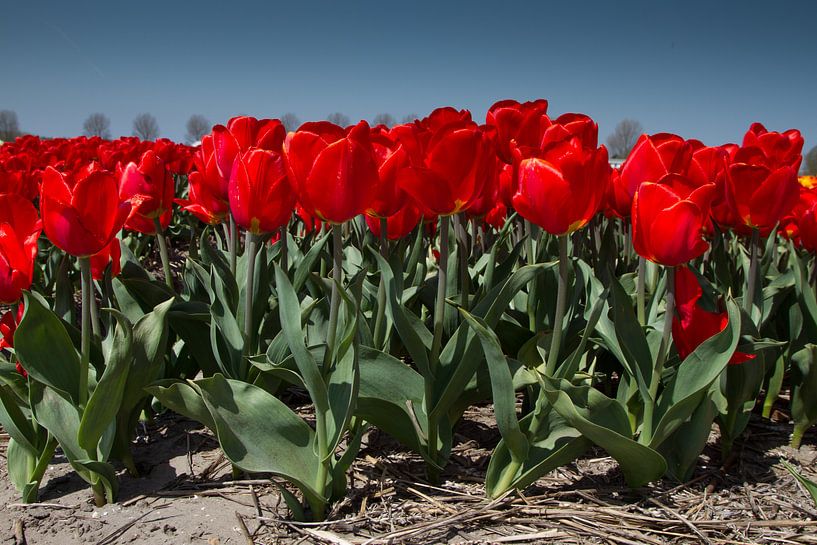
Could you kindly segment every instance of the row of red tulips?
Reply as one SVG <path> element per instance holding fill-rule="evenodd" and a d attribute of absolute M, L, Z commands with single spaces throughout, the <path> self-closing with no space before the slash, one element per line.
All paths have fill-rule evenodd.
<path fill-rule="evenodd" d="M 0 323 L 4 343 L 31 375 L 25 386 L 0 370 L 0 418 L 25 448 L 17 478 L 31 499 L 57 441 L 101 502 L 114 496 L 109 456 L 129 465 L 128 438 L 150 392 L 166 406 L 209 425 L 236 468 L 284 475 L 300 489 L 318 518 L 338 495 L 366 422 L 381 428 L 424 456 L 434 478 L 450 455 L 453 426 L 469 402 L 492 395 L 503 440 L 493 454 L 485 486 L 491 496 L 525 485 L 596 443 L 619 460 L 630 483 L 637 486 L 665 474 L 688 476 L 716 418 L 728 453 L 764 383 L 772 403 L 789 369 L 798 389 L 792 396 L 797 441 L 816 418 L 817 403 L 802 402 L 817 378 L 811 323 L 817 329 L 817 309 L 798 254 L 817 249 L 817 189 L 797 176 L 804 141 L 795 129 L 779 134 L 754 123 L 741 144 L 712 147 L 671 134 L 643 135 L 619 169 L 611 168 L 595 122 L 583 114 L 547 115 L 547 101 L 496 103 L 481 126 L 467 112 L 441 107 L 422 120 L 389 128 L 312 122 L 287 135 L 280 121 L 238 117 L 213 128 L 197 149 L 162 141 L 21 138 L 0 148 L 0 301 L 13 305 L 24 296 L 27 308 L 7 312 Z M 166 235 L 194 217 L 205 223 L 191 228 L 191 249 L 182 276 L 171 271 Z M 275 397 L 286 383 L 306 388 L 315 405 L 316 427 L 309 427 Z M 77 256 L 82 275 L 82 339 L 71 341 L 73 284 L 68 255 Z M 139 263 L 140 241 L 155 240 L 167 285 L 158 287 Z M 62 364 L 40 350 L 33 336 L 63 339 Z M 95 294 L 113 307 L 102 334 Z M 597 373 L 613 361 L 617 379 L 595 384 Z M 525 391 L 525 418 L 518 418 L 514 401 L 517 391 Z M 332 230 L 331 255 L 324 251 L 327 226 Z M 778 309 L 788 314 L 779 324 L 769 318 Z M 595 387 L 619 389 L 613 399 Z M 293 215 L 304 227 L 293 237 Z M 224 253 L 215 225 L 224 227 Z M 338 453 L 343 437 L 349 440 L 347 453 Z M 77 423 L 65 429 L 66 410 Z M 741 293 L 743 312 L 730 296 Z M 777 232 L 794 243 L 780 245 Z M 558 262 L 541 262 L 556 252 Z"/>
<path fill-rule="evenodd" d="M 24 136 L 0 151 L 0 188 L 7 217 L 3 247 L 4 269 L 0 275 L 0 300 L 9 303 L 19 299 L 21 290 L 29 287 L 40 226 L 35 209 L 23 201 L 39 198 L 44 232 L 54 244 L 74 256 L 92 256 L 104 251 L 121 227 L 150 235 L 166 228 L 170 222 L 175 188 L 173 174 L 189 175 L 189 197 L 178 203 L 209 225 L 232 218 L 240 227 L 255 234 L 272 233 L 288 222 L 294 210 L 309 226 L 318 221 L 341 223 L 365 212 L 374 231 L 379 233 L 382 219 L 391 240 L 406 236 L 420 220 L 464 212 L 500 227 L 509 209 L 557 236 L 583 228 L 597 212 L 632 218 L 634 247 L 639 254 L 656 263 L 674 266 L 696 258 L 709 248 L 702 235 L 712 230 L 711 222 L 745 235 L 755 228 L 764 236 L 781 221 L 783 231 L 812 250 L 817 249 L 816 190 L 797 183 L 803 140 L 797 130 L 774 133 L 755 123 L 746 134 L 742 146 L 731 144 L 714 147 L 666 133 L 641 137 L 620 170 L 610 170 L 606 148 L 597 144 L 598 127 L 588 116 L 567 113 L 554 120 L 547 115 L 547 101 L 524 102 L 500 101 L 489 110 L 485 125 L 476 125 L 468 112 L 442 107 L 414 124 L 371 128 L 364 122 L 344 129 L 327 122 L 306 123 L 288 136 L 279 120 L 231 119 L 227 126 L 217 125 L 197 150 L 163 140 L 151 143 L 126 138 L 111 142 L 93 138 L 45 140 Z"/>

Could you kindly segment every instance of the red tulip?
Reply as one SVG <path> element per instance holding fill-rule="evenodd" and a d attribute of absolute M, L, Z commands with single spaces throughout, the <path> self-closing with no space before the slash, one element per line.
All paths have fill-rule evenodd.
<path fill-rule="evenodd" d="M 217 139 L 225 137 L 228 133 L 235 139 L 239 152 L 245 152 L 251 148 L 258 148 L 273 151 L 280 152 L 286 137 L 286 130 L 279 119 L 263 119 L 259 120 L 253 117 L 245 116 L 239 116 L 229 120 L 227 126 L 227 132 L 219 131 L 215 133 Z M 216 149 L 224 149 L 220 146 Z"/>
<path fill-rule="evenodd" d="M 490 107 L 486 116 L 486 124 L 495 128 L 497 133 L 497 153 L 502 161 L 509 164 L 513 162 L 513 149 L 518 147 L 527 148 L 535 148 L 539 146 L 542 136 L 547 128 L 551 125 L 551 121 L 547 114 L 548 102 L 542 98 L 531 102 L 520 103 L 514 100 L 506 100 L 498 101 Z"/>
<path fill-rule="evenodd" d="M 711 202 L 715 192 L 715 184 L 706 184 L 698 187 L 689 179 L 677 174 L 669 174 L 656 183 L 645 182 L 640 185 L 633 200 L 632 211 L 633 242 L 634 248 L 639 255 L 653 262 L 667 266 L 677 266 L 703 254 L 710 245 L 703 240 L 703 231 L 708 219 Z"/>
<path fill-rule="evenodd" d="M 121 271 L 121 246 L 118 238 L 113 238 L 109 244 L 101 251 L 90 257 L 92 279 L 101 281 L 104 277 L 104 273 L 109 263 L 111 264 L 111 276 L 115 277 L 119 275 Z"/>
<path fill-rule="evenodd" d="M 470 113 L 464 110 L 459 112 L 451 108 L 439 108 L 422 121 L 414 124 L 395 127 L 393 131 L 408 153 L 413 169 L 402 169 L 398 184 L 422 207 L 425 217 L 451 215 L 468 209 L 472 200 L 480 195 L 489 173 L 487 169 L 494 153 L 485 130 L 477 126 L 470 118 Z"/>
<path fill-rule="evenodd" d="M 147 150 L 142 156 L 138 165 L 134 162 L 129 163 L 121 173 L 119 189 L 119 195 L 121 200 L 130 202 L 132 206 L 129 217 L 125 223 L 125 228 L 147 234 L 156 235 L 156 229 L 154 221 L 158 217 L 163 231 L 169 225 L 172 213 L 172 206 L 175 189 L 174 179 L 166 168 L 163 160 L 151 150 Z"/>
<path fill-rule="evenodd" d="M 367 211 L 367 215 L 383 218 L 392 216 L 398 213 L 404 206 L 408 197 L 398 184 L 398 180 L 401 170 L 410 167 L 408 154 L 388 129 L 381 125 L 371 129 L 371 137 L 375 160 L 378 168 L 379 182 L 374 192 L 374 198 Z"/>
<path fill-rule="evenodd" d="M 797 171 L 800 165 L 803 140 L 798 131 L 790 130 L 783 134 L 766 131 L 761 124 L 752 124 L 744 139 L 744 146 L 737 150 L 728 171 L 725 195 L 725 202 L 731 209 L 731 216 L 736 218 L 738 223 L 749 228 L 758 228 L 764 235 L 796 205 L 799 197 L 799 185 L 797 179 Z"/>
<path fill-rule="evenodd" d="M 20 321 L 21 321 L 24 313 L 24 304 L 18 303 L 15 307 L 5 311 L 0 319 L 0 350 L 7 348 L 14 348 L 14 334 Z"/>
<path fill-rule="evenodd" d="M 802 135 L 798 130 L 790 129 L 781 134 L 777 132 L 769 132 L 761 123 L 753 123 L 744 137 L 742 148 L 748 148 L 752 147 L 761 149 L 768 165 L 771 169 L 780 166 L 791 166 L 797 171 L 800 166 L 802 158 L 801 154 L 804 142 Z"/>
<path fill-rule="evenodd" d="M 387 226 L 387 238 L 390 240 L 398 240 L 406 236 L 416 228 L 421 218 L 421 213 L 419 208 L 410 200 L 406 200 L 403 207 L 396 213 L 386 218 Z M 375 236 L 379 238 L 381 234 L 380 218 L 369 216 L 367 215 L 365 219 L 369 228 Z"/>
<path fill-rule="evenodd" d="M 0 302 L 7 304 L 17 301 L 22 296 L 22 290 L 29 288 L 32 282 L 35 261 L 37 254 L 37 243 L 42 227 L 42 223 L 33 204 L 28 199 L 16 194 L 2 194 L 0 198 Z"/>
<path fill-rule="evenodd" d="M 307 213 L 329 223 L 342 223 L 366 211 L 371 206 L 375 190 L 379 182 L 378 171 L 369 135 L 370 129 L 364 120 L 347 131 L 329 122 L 306 123 L 296 132 L 288 134 L 284 147 L 288 171 L 292 182 L 296 188 L 299 201 Z"/>
<path fill-rule="evenodd" d="M 229 185 L 230 208 L 237 224 L 253 234 L 272 233 L 286 223 L 291 216 L 295 205 L 295 195 L 288 181 L 285 163 L 280 153 L 259 149 L 252 149 L 242 155 L 235 161 Z"/>
<path fill-rule="evenodd" d="M 116 178 L 109 172 L 101 169 L 94 163 L 75 176 L 66 176 L 50 167 L 45 170 L 41 189 L 40 206 L 45 232 L 49 239 L 58 247 L 70 254 L 81 257 L 90 256 L 97 253 L 107 246 L 116 233 L 121 229 L 128 216 L 131 207 L 130 203 L 121 201 L 119 197 Z"/>
<path fill-rule="evenodd" d="M 687 267 L 680 267 L 676 269 L 675 282 L 675 291 L 676 313 L 673 318 L 672 335 L 679 356 L 683 360 L 705 341 L 714 335 L 725 329 L 728 324 L 728 315 L 726 311 L 712 312 L 704 309 L 699 303 L 703 295 L 703 291 L 695 274 Z M 755 355 L 735 351 L 728 364 L 738 364 L 754 358 Z"/>
<path fill-rule="evenodd" d="M 610 177 L 607 149 L 603 146 L 596 148 L 594 122 L 585 116 L 578 118 L 561 116 L 566 124 L 554 124 L 546 132 L 543 138 L 543 146 L 534 157 L 522 159 L 519 165 L 512 204 L 522 217 L 538 225 L 551 234 L 561 235 L 570 233 L 586 225 L 598 211 L 606 195 Z"/>
<path fill-rule="evenodd" d="M 14 348 L 14 335 L 19 324 L 22 319 L 24 312 L 24 305 L 20 302 L 16 307 L 8 310 L 4 313 L 0 319 L 0 350 L 8 348 Z M 28 376 L 27 372 L 23 368 L 18 361 L 16 367 L 17 372 L 24 377 Z"/>
<path fill-rule="evenodd" d="M 653 135 L 641 135 L 621 167 L 618 175 L 613 177 L 613 185 L 611 192 L 612 198 L 610 205 L 615 214 L 620 217 L 626 217 L 630 214 L 633 196 L 641 183 L 648 182 L 655 183 L 669 173 L 686 175 L 692 156 L 692 146 L 681 137 L 673 134 L 665 133 L 660 133 Z"/>
<path fill-rule="evenodd" d="M 202 221 L 213 226 L 214 225 L 223 222 L 229 212 L 229 203 L 228 190 L 230 171 L 223 175 L 219 168 L 215 151 L 213 134 L 203 137 L 200 150 L 194 159 L 197 170 L 188 175 L 188 199 L 177 199 L 176 202 L 181 205 L 183 209 L 193 214 Z M 232 168 L 234 157 L 229 160 L 230 170 Z"/>

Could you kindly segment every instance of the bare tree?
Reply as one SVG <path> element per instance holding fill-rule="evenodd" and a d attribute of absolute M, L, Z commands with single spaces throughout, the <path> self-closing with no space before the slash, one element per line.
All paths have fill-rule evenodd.
<path fill-rule="evenodd" d="M 198 114 L 194 114 L 187 120 L 186 127 L 187 132 L 185 137 L 188 144 L 194 144 L 201 141 L 204 135 L 208 134 L 212 127 L 211 123 L 203 116 Z"/>
<path fill-rule="evenodd" d="M 808 153 L 804 157 L 804 174 L 806 175 L 817 176 L 817 145 L 816 147 L 811 148 Z"/>
<path fill-rule="evenodd" d="M 408 124 L 412 123 L 418 119 L 418 115 L 415 113 L 411 113 L 406 115 L 401 119 L 401 123 L 404 124 Z"/>
<path fill-rule="evenodd" d="M 102 113 L 91 113 L 86 119 L 83 124 L 83 134 L 90 137 L 97 136 L 106 139 L 111 139 L 110 126 L 110 119 Z"/>
<path fill-rule="evenodd" d="M 0 141 L 10 141 L 21 135 L 19 128 L 18 120 L 16 112 L 9 110 L 0 110 Z"/>
<path fill-rule="evenodd" d="M 137 115 L 133 122 L 133 135 L 138 137 L 143 140 L 155 140 L 159 135 L 159 129 L 157 121 L 155 117 L 148 113 L 144 113 Z"/>
<path fill-rule="evenodd" d="M 288 112 L 281 115 L 280 120 L 287 132 L 294 131 L 301 125 L 300 119 L 294 113 Z"/>
<path fill-rule="evenodd" d="M 617 124 L 613 132 L 607 139 L 607 144 L 612 158 L 625 158 L 637 141 L 640 135 L 644 132 L 641 124 L 637 120 L 629 119 L 625 119 Z"/>
<path fill-rule="evenodd" d="M 372 121 L 372 125 L 376 126 L 379 125 L 384 125 L 387 127 L 393 127 L 396 123 L 396 119 L 391 114 L 387 113 L 380 113 L 375 116 Z"/>
<path fill-rule="evenodd" d="M 350 118 L 346 115 L 339 112 L 335 112 L 328 115 L 326 119 L 330 122 L 342 127 L 345 127 L 351 124 Z"/>

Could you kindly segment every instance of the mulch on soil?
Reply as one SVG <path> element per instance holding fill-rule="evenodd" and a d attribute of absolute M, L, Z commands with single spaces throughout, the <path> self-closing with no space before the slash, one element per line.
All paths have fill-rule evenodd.
<path fill-rule="evenodd" d="M 347 498 L 335 505 L 327 523 L 294 522 L 274 484 L 263 478 L 236 479 L 210 433 L 194 422 L 172 415 L 161 416 L 143 429 L 134 451 L 145 477 L 136 480 L 123 474 L 120 504 L 94 510 L 84 486 L 60 458 L 45 476 L 42 504 L 32 507 L 19 506 L 13 490 L 5 491 L 1 543 L 20 543 L 24 533 L 29 543 L 92 543 L 107 545 L 118 543 L 295 544 L 331 544 L 336 545 L 458 543 L 568 543 L 650 544 L 817 543 L 817 509 L 806 492 L 778 461 L 786 458 L 812 480 L 817 478 L 816 434 L 812 429 L 799 451 L 787 447 L 791 425 L 754 417 L 734 456 L 722 467 L 714 431 L 693 478 L 684 485 L 663 480 L 638 490 L 628 489 L 614 460 L 598 450 L 546 476 L 524 492 L 510 494 L 493 502 L 485 498 L 482 480 L 492 448 L 498 441 L 490 406 L 469 409 L 458 428 L 452 460 L 439 486 L 426 482 L 423 461 L 377 430 L 370 431 L 351 473 Z"/>

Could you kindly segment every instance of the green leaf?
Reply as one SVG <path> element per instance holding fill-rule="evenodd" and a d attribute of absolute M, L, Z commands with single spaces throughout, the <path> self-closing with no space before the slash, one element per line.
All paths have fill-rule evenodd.
<path fill-rule="evenodd" d="M 58 317 L 29 293 L 24 293 L 25 312 L 15 334 L 15 351 L 22 365 L 32 378 L 63 393 L 76 402 L 79 392 L 79 372 L 80 360 L 68 333 Z"/>
<path fill-rule="evenodd" d="M 510 488 L 524 489 L 552 470 L 570 463 L 592 447 L 592 442 L 585 438 L 574 428 L 568 425 L 556 411 L 549 411 L 535 436 L 529 438 L 530 444 L 527 456 L 522 466 L 508 485 L 501 486 L 502 477 L 512 460 L 505 441 L 501 440 L 491 455 L 485 478 L 486 494 L 494 499 Z M 533 416 L 532 412 L 521 420 L 521 425 L 527 428 Z"/>
<path fill-rule="evenodd" d="M 429 349 L 423 341 L 423 337 L 430 334 L 423 324 L 418 321 L 412 322 L 407 316 L 411 313 L 406 312 L 403 306 L 398 303 L 400 299 L 398 289 L 395 283 L 393 270 L 386 260 L 376 252 L 371 251 L 379 266 L 381 273 L 381 281 L 386 285 L 387 301 L 387 310 L 402 341 L 413 361 L 423 376 L 430 376 L 429 357 Z"/>
<path fill-rule="evenodd" d="M 117 326 L 114 335 L 114 340 L 110 353 L 106 359 L 106 366 L 102 377 L 91 395 L 83 412 L 78 432 L 78 444 L 87 451 L 95 452 L 100 439 L 105 431 L 115 419 L 120 407 L 133 358 L 132 353 L 133 337 L 132 326 L 124 315 L 117 311 L 110 309 L 117 321 Z"/>
<path fill-rule="evenodd" d="M 143 316 L 135 325 L 133 329 L 133 349 L 132 370 L 128 373 L 121 406 L 123 412 L 130 412 L 143 402 L 146 396 L 143 388 L 160 377 L 164 363 L 167 342 L 169 334 L 167 320 L 168 313 L 173 303 L 171 299 L 159 305 L 151 312 Z"/>
<path fill-rule="evenodd" d="M 376 426 L 416 452 L 420 453 L 424 451 L 427 420 L 423 410 L 424 384 L 423 377 L 409 366 L 390 355 L 370 347 L 360 347 L 360 386 L 356 414 L 360 418 Z M 409 406 L 414 409 L 411 413 Z"/>
<path fill-rule="evenodd" d="M 211 289 L 214 297 L 211 303 L 211 345 L 213 353 L 216 358 L 223 373 L 236 378 L 243 378 L 242 367 L 242 354 L 244 346 L 244 337 L 233 310 L 236 308 L 235 300 L 231 300 L 226 284 L 213 267 L 211 271 Z"/>
<path fill-rule="evenodd" d="M 452 337 L 444 348 L 440 356 L 441 368 L 439 376 L 435 380 L 435 391 L 441 392 L 435 397 L 435 401 L 429 418 L 434 418 L 450 409 L 462 395 L 465 388 L 473 376 L 477 368 L 483 361 L 475 334 L 467 328 L 461 327 Z M 483 301 L 473 307 L 474 316 L 483 317 L 487 327 L 496 328 L 499 321 L 508 306 L 518 292 L 531 281 L 546 270 L 554 267 L 553 262 L 522 267 L 511 275 L 504 283 L 490 292 Z"/>
<path fill-rule="evenodd" d="M 201 423 L 214 432 L 216 431 L 216 425 L 195 383 L 180 382 L 173 379 L 166 379 L 157 382 L 145 388 L 147 392 L 154 396 L 165 406 L 177 413 L 185 416 Z"/>
<path fill-rule="evenodd" d="M 521 463 L 527 456 L 529 446 L 527 438 L 520 428 L 516 413 L 516 396 L 508 362 L 502 351 L 499 341 L 494 332 L 490 330 L 482 320 L 473 316 L 464 310 L 459 310 L 469 325 L 476 333 L 482 345 L 490 374 L 495 416 L 497 424 L 506 446 L 510 452 L 512 459 Z"/>
<path fill-rule="evenodd" d="M 619 462 L 628 485 L 635 488 L 659 478 L 666 470 L 666 462 L 658 452 L 635 441 L 630 437 L 630 426 L 627 414 L 623 407 L 614 400 L 607 397 L 597 390 L 588 386 L 575 386 L 564 380 L 556 381 L 543 376 L 540 383 L 551 405 L 569 424 L 580 432 L 587 438 L 605 450 Z"/>
<path fill-rule="evenodd" d="M 817 422 L 817 345 L 809 343 L 802 349 L 795 353 L 792 357 L 792 379 L 793 387 L 791 407 L 793 419 L 795 423 L 795 434 L 802 434 L 811 426 Z M 799 446 L 799 438 L 797 442 L 793 441 L 793 446 Z"/>
<path fill-rule="evenodd" d="M 7 444 L 6 453 L 8 476 L 13 485 L 19 492 L 23 493 L 31 481 L 30 469 L 36 465 L 37 461 L 37 451 L 28 449 L 21 444 L 11 435 Z"/>
<path fill-rule="evenodd" d="M 792 475 L 806 490 L 810 495 L 817 508 L 817 483 L 814 482 L 806 478 L 801 474 L 790 464 L 781 458 L 781 463 Z"/>
<path fill-rule="evenodd" d="M 681 482 L 687 482 L 692 475 L 700 455 L 707 443 L 717 411 L 716 406 L 704 392 L 701 402 L 694 409 L 688 419 L 680 424 L 674 431 L 663 440 L 657 448 L 667 462 L 667 474 Z"/>
<path fill-rule="evenodd" d="M 0 424 L 9 435 L 17 444 L 21 448 L 32 454 L 37 452 L 37 447 L 38 439 L 37 434 L 30 420 L 23 412 L 15 395 L 5 386 L 0 386 Z"/>
<path fill-rule="evenodd" d="M 275 271 L 276 284 L 279 298 L 279 310 L 282 329 L 308 392 L 315 406 L 316 417 L 320 419 L 327 419 L 331 417 L 326 384 L 315 359 L 304 344 L 304 335 L 301 326 L 301 313 L 299 300 L 288 278 L 280 268 L 276 266 Z"/>
<path fill-rule="evenodd" d="M 258 387 L 239 381 L 226 379 L 220 374 L 196 382 L 216 426 L 216 431 L 221 448 L 232 463 L 244 470 L 256 473 L 271 472 L 287 478 L 313 500 L 323 498 L 323 491 L 316 491 L 311 484 L 318 473 L 320 461 L 313 451 L 314 432 L 308 425 L 281 401 Z"/>
<path fill-rule="evenodd" d="M 667 384 L 658 401 L 656 416 L 657 425 L 649 446 L 655 449 L 687 419 L 701 402 L 702 395 L 722 373 L 734 353 L 740 338 L 741 324 L 740 311 L 735 301 L 731 299 L 727 300 L 728 323 L 726 327 L 699 345 L 680 365 L 674 378 Z"/>
<path fill-rule="evenodd" d="M 331 234 L 331 230 L 321 238 L 312 244 L 309 250 L 298 263 L 293 278 L 293 287 L 297 294 L 301 290 L 308 279 L 310 274 L 324 247 Z"/>

